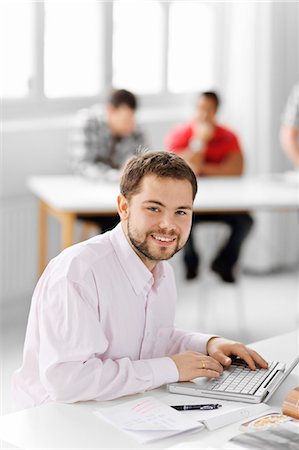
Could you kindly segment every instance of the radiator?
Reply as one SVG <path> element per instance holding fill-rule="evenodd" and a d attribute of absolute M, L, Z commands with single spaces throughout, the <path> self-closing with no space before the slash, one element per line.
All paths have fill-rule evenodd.
<path fill-rule="evenodd" d="M 0 282 L 1 301 L 5 303 L 10 301 L 15 298 L 20 298 L 32 292 L 37 279 L 37 204 L 34 198 L 27 196 L 23 196 L 3 200 L 1 205 L 0 214 L 1 225 Z"/>

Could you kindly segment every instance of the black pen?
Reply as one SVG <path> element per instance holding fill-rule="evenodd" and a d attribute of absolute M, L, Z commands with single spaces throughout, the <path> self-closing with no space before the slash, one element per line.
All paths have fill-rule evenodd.
<path fill-rule="evenodd" d="M 220 404 L 199 404 L 195 405 L 182 405 L 170 406 L 173 408 L 180 411 L 193 410 L 213 410 L 222 407 L 222 405 Z"/>

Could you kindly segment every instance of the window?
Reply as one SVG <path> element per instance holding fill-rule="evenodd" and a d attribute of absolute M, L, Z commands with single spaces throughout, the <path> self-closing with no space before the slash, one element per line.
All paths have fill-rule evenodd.
<path fill-rule="evenodd" d="M 113 86 L 118 87 L 124 87 L 138 93 L 148 94 L 156 93 L 160 91 L 162 87 L 162 14 L 161 5 L 159 1 L 148 0 L 144 2 L 140 1 L 131 1 L 119 0 L 114 2 L 113 11 Z"/>
<path fill-rule="evenodd" d="M 64 97 L 87 96 L 97 95 L 103 88 L 103 69 L 100 65 L 103 61 L 103 39 L 102 10 L 100 2 L 90 0 L 84 1 L 45 1 L 45 51 L 44 55 L 45 95 L 51 98 Z"/>
<path fill-rule="evenodd" d="M 213 76 L 213 51 L 214 47 L 213 42 L 213 17 L 211 11 L 207 5 L 198 2 L 190 1 L 185 2 L 179 1 L 175 1 L 170 4 L 169 21 L 169 46 L 168 75 L 168 87 L 170 91 L 175 93 L 182 92 L 203 90 L 210 87 L 214 83 Z"/>
<path fill-rule="evenodd" d="M 32 104 L 40 106 L 42 102 L 47 103 L 54 109 L 58 104 L 57 99 L 63 101 L 63 106 L 88 103 L 90 98 L 104 98 L 111 87 L 126 88 L 140 95 L 151 95 L 154 102 L 158 95 L 170 95 L 202 90 L 214 86 L 214 8 L 206 2 L 183 0 L 166 1 L 160 0 L 113 0 L 109 1 L 91 0 L 0 0 L 1 11 L 0 18 L 0 55 L 2 63 L 2 69 L 0 73 L 2 98 L 21 100 L 25 108 L 27 99 L 34 100 Z"/>
<path fill-rule="evenodd" d="M 20 98 L 29 96 L 33 74 L 33 10 L 32 3 L 26 2 L 20 3 L 5 1 L 0 3 L 0 44 L 1 76 L 0 89 L 2 98 Z"/>

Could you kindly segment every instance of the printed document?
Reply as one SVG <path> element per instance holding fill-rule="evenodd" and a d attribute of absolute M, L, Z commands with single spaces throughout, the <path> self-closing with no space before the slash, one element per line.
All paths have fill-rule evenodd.
<path fill-rule="evenodd" d="M 139 399 L 120 404 L 112 407 L 95 409 L 95 414 L 123 431 L 129 434 L 140 442 L 143 443 L 165 438 L 178 434 L 191 431 L 198 431 L 204 429 L 204 425 L 194 420 L 183 415 L 179 412 L 167 405 L 159 401 L 152 397 L 145 397 Z"/>

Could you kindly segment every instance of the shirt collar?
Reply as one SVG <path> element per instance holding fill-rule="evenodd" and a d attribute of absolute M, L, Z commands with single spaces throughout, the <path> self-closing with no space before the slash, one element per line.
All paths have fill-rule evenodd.
<path fill-rule="evenodd" d="M 164 260 L 158 263 L 152 272 L 148 269 L 129 244 L 120 223 L 110 232 L 109 237 L 117 257 L 137 296 L 143 291 L 149 292 L 152 287 L 158 287 L 165 275 Z"/>

